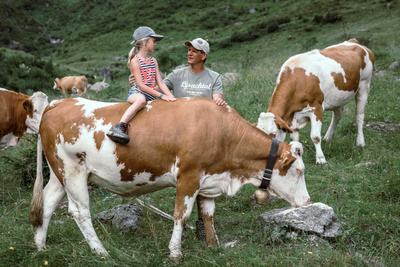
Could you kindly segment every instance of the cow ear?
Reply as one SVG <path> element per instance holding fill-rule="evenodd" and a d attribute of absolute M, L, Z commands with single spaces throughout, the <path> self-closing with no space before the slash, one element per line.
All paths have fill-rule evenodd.
<path fill-rule="evenodd" d="M 27 113 L 32 113 L 33 111 L 33 105 L 31 101 L 29 100 L 25 100 L 23 103 L 23 108 L 27 111 L 29 112 Z"/>
<path fill-rule="evenodd" d="M 285 170 L 289 169 L 292 164 L 296 159 L 297 158 L 293 157 L 290 153 L 286 153 L 283 155 L 281 155 L 281 159 L 280 157 L 282 169 Z"/>
<path fill-rule="evenodd" d="M 279 116 L 275 115 L 275 122 L 278 128 L 279 129 L 287 133 L 293 133 L 293 132 L 285 121 Z"/>

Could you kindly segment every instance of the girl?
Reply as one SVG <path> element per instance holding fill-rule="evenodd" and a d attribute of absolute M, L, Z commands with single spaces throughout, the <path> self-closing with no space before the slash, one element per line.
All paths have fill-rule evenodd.
<path fill-rule="evenodd" d="M 148 53 L 154 52 L 156 45 L 156 41 L 162 40 L 164 36 L 158 35 L 149 27 L 139 27 L 133 34 L 134 41 L 130 44 L 136 44 L 129 53 L 129 57 L 127 65 L 137 82 L 129 91 L 127 101 L 132 104 L 125 112 L 120 121 L 111 128 L 107 135 L 112 141 L 124 144 L 128 143 L 130 139 L 126 132 L 129 125 L 128 123 L 136 114 L 136 113 L 146 105 L 147 101 L 152 101 L 157 97 L 166 101 L 175 101 L 176 99 L 169 90 L 164 83 L 159 72 L 157 60 L 149 56 Z M 158 84 L 159 91 L 154 90 L 155 82 Z"/>

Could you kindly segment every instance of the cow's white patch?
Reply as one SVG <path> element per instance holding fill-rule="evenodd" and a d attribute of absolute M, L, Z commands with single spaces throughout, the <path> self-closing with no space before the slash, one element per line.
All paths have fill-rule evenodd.
<path fill-rule="evenodd" d="M 114 105 L 120 103 L 103 102 L 99 102 L 90 100 L 83 98 L 79 97 L 74 99 L 78 100 L 76 101 L 78 102 L 74 105 L 80 105 L 84 106 L 81 109 L 85 111 L 83 116 L 88 117 L 92 117 L 94 116 L 93 112 L 97 109 Z"/>
<path fill-rule="evenodd" d="M 154 101 L 151 101 L 147 103 L 145 107 L 148 112 L 151 108 L 152 108 L 151 103 Z"/>
<path fill-rule="evenodd" d="M 200 181 L 200 190 L 199 195 L 210 198 L 215 198 L 222 194 L 225 194 L 229 196 L 234 196 L 239 190 L 243 185 L 252 183 L 256 182 L 255 179 L 249 178 L 251 179 L 244 179 L 244 184 L 239 177 L 231 177 L 230 172 L 223 172 L 225 173 L 211 175 L 209 174 L 203 174 Z"/>
<path fill-rule="evenodd" d="M 178 158 L 174 164 L 171 167 L 170 171 L 150 181 L 152 174 L 148 172 L 134 173 L 132 181 L 121 181 L 120 170 L 125 166 L 119 165 L 118 173 L 111 177 L 110 174 L 103 171 L 104 165 L 101 166 L 101 169 L 98 169 L 99 167 L 94 168 L 90 170 L 89 180 L 94 183 L 116 194 L 123 196 L 127 198 L 135 198 L 141 195 L 159 190 L 168 187 L 176 187 L 177 174 L 179 170 L 177 166 L 179 160 Z M 115 160 L 115 164 L 109 166 L 111 167 L 117 165 Z M 130 173 L 133 171 L 129 170 L 127 171 Z"/>
<path fill-rule="evenodd" d="M 41 120 L 44 111 L 48 104 L 48 96 L 41 92 L 35 92 L 30 98 L 31 101 L 33 105 L 33 117 L 27 116 L 25 123 L 27 127 L 27 129 L 26 133 L 32 134 L 37 133 L 38 133 Z"/>

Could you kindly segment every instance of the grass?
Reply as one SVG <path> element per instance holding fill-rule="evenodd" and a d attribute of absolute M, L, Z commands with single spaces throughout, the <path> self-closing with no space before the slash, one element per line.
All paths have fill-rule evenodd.
<path fill-rule="evenodd" d="M 100 67 L 114 65 L 113 57 L 126 55 L 130 48 L 129 44 L 135 25 L 154 20 L 153 30 L 167 36 L 158 46 L 154 56 L 170 55 L 172 62 L 185 63 L 185 49 L 180 43 L 196 36 L 207 38 L 211 43 L 211 52 L 206 64 L 221 73 L 234 72 L 239 76 L 234 83 L 224 86 L 224 99 L 246 119 L 255 123 L 260 112 L 266 111 L 280 67 L 288 57 L 311 49 L 322 48 L 355 37 L 373 51 L 376 57 L 375 72 L 388 71 L 383 77 L 373 74 L 371 91 L 365 113 L 365 122 L 388 122 L 396 124 L 400 122 L 399 108 L 400 98 L 399 83 L 400 69 L 388 70 L 389 64 L 399 59 L 400 49 L 398 43 L 400 34 L 398 1 L 299 1 L 289 0 L 278 3 L 261 1 L 246 4 L 242 1 L 203 1 L 198 4 L 176 1 L 155 1 L 146 7 L 135 1 L 93 1 L 87 4 L 76 0 L 59 2 L 49 1 L 56 9 L 69 11 L 53 19 L 47 30 L 55 38 L 65 39 L 64 43 L 55 49 L 43 48 L 42 60 L 52 60 L 63 72 L 95 74 Z M 271 201 L 267 207 L 255 206 L 251 197 L 255 188 L 247 185 L 233 198 L 222 196 L 216 199 L 216 230 L 222 245 L 211 249 L 197 239 L 193 230 L 185 229 L 182 248 L 186 260 L 181 265 L 194 266 L 364 266 L 369 265 L 400 266 L 400 205 L 400 139 L 398 131 L 391 132 L 377 131 L 365 126 L 366 147 L 356 148 L 355 104 L 353 100 L 345 108 L 333 140 L 321 145 L 328 162 L 324 167 L 315 166 L 315 149 L 309 137 L 310 126 L 300 131 L 300 139 L 304 147 L 305 174 L 308 190 L 313 202 L 322 202 L 332 207 L 342 223 L 343 235 L 335 239 L 314 241 L 305 233 L 295 234 L 281 230 L 265 230 L 258 216 L 267 211 L 288 206 L 286 202 L 279 200 Z M 28 221 L 33 182 L 35 177 L 35 136 L 23 136 L 18 147 L 8 149 L 0 154 L 0 265 L 15 266 L 41 266 L 46 264 L 54 266 L 136 266 L 170 266 L 176 265 L 168 260 L 168 245 L 174 224 L 145 209 L 139 229 L 134 233 L 124 234 L 111 226 L 92 219 L 101 242 L 110 252 L 110 257 L 104 258 L 92 253 L 64 206 L 56 209 L 49 227 L 46 251 L 38 252 L 33 245 L 33 230 Z M 115 80 L 111 81 L 109 89 L 98 94 L 89 91 L 85 98 L 106 101 L 124 101 L 129 87 L 127 82 L 128 72 L 123 61 L 121 69 L 113 69 Z M 292 21 L 279 25 L 278 31 L 266 34 L 250 41 L 225 43 L 236 31 L 245 32 L 260 23 L 278 18 L 286 18 L 289 13 Z M 90 191 L 92 215 L 124 203 L 121 199 L 102 189 L 95 187 Z M 175 188 L 171 188 L 140 197 L 169 214 L 173 213 Z M 313 23 L 314 16 L 326 17 L 327 13 L 341 12 L 344 21 L 335 23 Z M 32 18 L 44 24 L 51 14 L 43 5 L 29 12 Z M 61 97 L 49 87 L 40 89 L 49 95 L 50 100 Z M 331 113 L 325 112 L 323 124 L 323 134 L 328 129 Z M 194 227 L 197 213 L 195 209 L 188 223 Z M 224 15 L 214 19 L 228 7 L 234 16 Z M 194 23 L 194 9 L 203 20 Z M 253 5 L 257 11 L 252 16 L 247 12 Z M 4 54 L 16 54 L 8 49 L 3 49 Z M 223 246 L 236 241 L 233 246 Z M 101 18 L 92 14 L 104 14 Z M 393 8 L 386 8 L 389 2 Z M 80 15 L 71 18 L 69 14 Z"/>

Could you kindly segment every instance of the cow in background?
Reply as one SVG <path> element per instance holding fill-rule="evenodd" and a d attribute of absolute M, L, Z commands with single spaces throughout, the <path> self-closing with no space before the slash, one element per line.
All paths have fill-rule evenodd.
<path fill-rule="evenodd" d="M 80 97 L 81 95 L 86 93 L 87 88 L 88 84 L 87 78 L 84 76 L 67 76 L 60 79 L 58 78 L 55 79 L 53 89 L 57 90 L 58 89 L 65 97 L 68 93 L 69 95 L 75 92 L 76 91 L 77 92 Z"/>
<path fill-rule="evenodd" d="M 29 134 L 38 133 L 40 123 L 43 112 L 48 103 L 48 98 L 43 92 L 36 92 L 31 96 L 0 88 L 0 108 L 1 112 L 0 121 L 0 151 L 3 151 L 8 148 L 17 145 L 19 140 L 23 134 L 27 133 Z"/>
<path fill-rule="evenodd" d="M 282 66 L 277 80 L 277 84 L 272 96 L 266 113 L 261 113 L 259 118 L 257 127 L 269 134 L 274 134 L 278 140 L 284 141 L 286 132 L 290 133 L 291 140 L 299 141 L 299 131 L 311 121 L 311 137 L 316 149 L 316 164 L 320 165 L 325 164 L 326 160 L 321 147 L 321 134 L 323 111 L 332 110 L 333 114 L 330 126 L 324 137 L 324 141 L 330 141 L 333 137 L 337 124 L 341 118 L 344 105 L 355 97 L 356 105 L 357 145 L 363 147 L 365 144 L 363 132 L 364 112 L 370 89 L 370 82 L 374 64 L 374 55 L 367 47 L 360 45 L 356 39 L 351 40 L 319 50 L 315 50 L 291 57 Z"/>
<path fill-rule="evenodd" d="M 119 121 L 122 113 L 129 107 L 130 103 L 105 103 L 79 98 L 67 98 L 51 102 L 46 110 L 41 123 L 39 136 L 50 168 L 50 179 L 44 190 L 42 172 L 38 170 L 33 194 L 30 221 L 37 228 L 34 240 L 38 249 L 44 249 L 48 226 L 52 215 L 60 200 L 67 194 L 69 203 L 69 212 L 77 223 L 92 250 L 103 255 L 108 254 L 98 238 L 92 225 L 89 207 L 88 181 L 92 182 L 124 198 L 130 199 L 168 187 L 176 187 L 176 194 L 174 216 L 174 228 L 169 246 L 171 259 L 181 260 L 181 241 L 183 228 L 190 216 L 194 203 L 197 197 L 205 228 L 207 245 L 211 246 L 219 244 L 214 225 L 215 198 L 223 193 L 230 196 L 235 195 L 243 185 L 250 184 L 260 187 L 268 160 L 271 180 L 267 189 L 269 193 L 287 201 L 294 207 L 308 205 L 310 198 L 305 183 L 302 145 L 298 142 L 285 143 L 279 142 L 274 152 L 270 152 L 272 138 L 248 122 L 229 106 L 218 106 L 211 99 L 197 98 L 182 98 L 172 102 L 157 100 L 151 102 L 134 117 L 128 130 L 131 140 L 126 146 L 113 142 L 106 135 L 110 128 Z M 38 157 L 37 167 L 42 168 L 41 157 Z M 38 141 L 38 156 L 42 153 Z"/>

